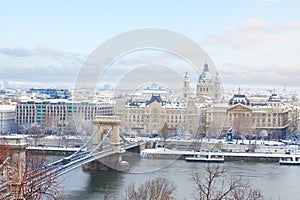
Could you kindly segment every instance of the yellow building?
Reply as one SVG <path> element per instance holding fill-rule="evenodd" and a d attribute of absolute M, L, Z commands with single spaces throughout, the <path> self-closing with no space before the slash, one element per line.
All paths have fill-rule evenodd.
<path fill-rule="evenodd" d="M 159 134 L 166 122 L 170 131 L 175 131 L 179 129 L 190 133 L 195 134 L 205 121 L 205 117 L 206 107 L 208 102 L 218 102 L 221 98 L 222 88 L 220 79 L 217 74 L 212 74 L 209 69 L 208 64 L 205 64 L 196 87 L 197 87 L 196 96 L 191 95 L 190 80 L 187 72 L 183 80 L 182 95 L 174 100 L 164 100 L 160 94 L 156 91 L 153 91 L 151 98 L 149 100 L 143 99 L 144 100 L 136 99 L 129 99 L 117 100 L 115 108 L 115 114 L 121 118 L 121 128 L 126 132 L 131 131 L 148 134 Z"/>
<path fill-rule="evenodd" d="M 297 128 L 297 108 L 284 103 L 278 98 L 276 94 L 272 94 L 267 100 L 258 102 L 253 101 L 251 102 L 245 95 L 237 94 L 231 98 L 228 104 L 217 104 L 210 106 L 207 110 L 207 117 L 206 128 L 207 132 L 217 131 L 216 127 L 219 127 L 219 131 L 217 135 L 232 127 L 237 137 L 244 137 L 263 132 L 268 133 L 268 137 L 273 138 L 282 138 L 289 134 L 294 133 Z"/>
<path fill-rule="evenodd" d="M 138 101 L 130 100 L 126 102 L 123 100 L 117 101 L 115 109 L 116 115 L 120 117 L 121 121 L 121 127 L 125 130 L 132 130 L 139 133 L 155 134 L 160 133 L 165 123 L 167 123 L 169 129 L 174 130 L 179 127 L 181 127 L 193 134 L 197 128 L 199 118 L 197 106 L 193 100 L 189 100 L 188 102 L 172 102 L 163 100 L 160 95 L 153 94 L 150 100 L 144 101 Z"/>

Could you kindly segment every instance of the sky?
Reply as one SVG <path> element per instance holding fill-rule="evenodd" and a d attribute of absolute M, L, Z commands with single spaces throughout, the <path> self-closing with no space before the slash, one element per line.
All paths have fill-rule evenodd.
<path fill-rule="evenodd" d="M 24 1 L 6 0 L 1 2 L 0 13 L 0 82 L 19 83 L 39 83 L 49 85 L 73 84 L 80 70 L 92 52 L 100 45 L 114 36 L 129 31 L 144 28 L 154 28 L 171 30 L 187 36 L 199 44 L 212 60 L 223 82 L 224 87 L 232 86 L 291 87 L 298 87 L 300 80 L 300 11 L 300 0 L 228 0 L 224 1 L 212 0 L 178 1 L 164 0 L 140 1 L 136 0 L 120 1 L 115 0 L 107 1 L 55 1 Z M 171 59 L 164 53 L 159 53 L 151 51 L 146 51 L 121 58 L 114 63 L 116 70 L 132 65 L 142 65 L 141 58 L 148 59 Z M 111 80 L 119 71 L 115 71 L 108 75 L 107 81 Z M 173 64 L 183 64 L 179 62 L 175 62 L 173 57 Z"/>

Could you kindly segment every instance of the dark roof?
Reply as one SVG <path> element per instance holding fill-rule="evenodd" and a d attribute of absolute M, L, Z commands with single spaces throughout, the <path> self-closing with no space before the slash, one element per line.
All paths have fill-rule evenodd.
<path fill-rule="evenodd" d="M 276 95 L 278 94 L 273 94 L 269 97 L 268 101 L 271 102 L 281 102 L 280 98 Z"/>
<path fill-rule="evenodd" d="M 148 105 L 154 102 L 154 101 L 158 101 L 156 102 L 160 103 L 164 104 L 166 102 L 162 100 L 160 96 L 161 95 L 154 94 L 153 93 L 150 99 L 151 100 L 146 101 L 146 105 Z"/>
<path fill-rule="evenodd" d="M 235 105 L 240 103 L 241 104 L 249 106 L 250 104 L 250 100 L 243 94 L 234 94 L 234 96 L 230 99 L 229 104 L 230 105 Z"/>

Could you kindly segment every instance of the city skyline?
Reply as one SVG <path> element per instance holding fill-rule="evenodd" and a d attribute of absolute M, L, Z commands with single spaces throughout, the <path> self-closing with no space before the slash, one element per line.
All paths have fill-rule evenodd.
<path fill-rule="evenodd" d="M 2 39 L 0 43 L 0 80 L 6 82 L 39 82 L 52 85 L 57 84 L 74 83 L 79 70 L 89 55 L 101 44 L 112 37 L 124 32 L 141 28 L 150 27 L 172 30 L 187 36 L 199 44 L 207 53 L 214 63 L 223 81 L 224 86 L 233 85 L 239 86 L 248 85 L 271 87 L 297 87 L 300 70 L 300 61 L 297 57 L 300 52 L 299 44 L 300 22 L 300 15 L 297 9 L 299 7 L 300 1 L 261 0 L 221 1 L 192 1 L 188 3 L 175 3 L 168 1 L 151 3 L 134 1 L 128 2 L 112 2 L 100 3 L 95 1 L 87 3 L 79 2 L 43 2 L 43 4 L 34 1 L 18 2 L 13 1 L 2 3 L 0 15 L 2 19 L 0 25 L 5 28 L 0 34 Z M 142 65 L 145 60 L 157 59 L 157 64 L 184 66 L 182 61 L 172 58 L 165 53 L 149 52 L 143 52 L 121 58 L 113 64 L 119 71 L 131 65 Z M 114 77 L 115 73 L 109 73 L 107 79 Z"/>

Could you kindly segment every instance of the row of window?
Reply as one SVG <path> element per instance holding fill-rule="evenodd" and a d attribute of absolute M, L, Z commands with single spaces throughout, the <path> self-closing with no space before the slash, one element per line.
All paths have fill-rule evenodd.
<path fill-rule="evenodd" d="M 146 114 L 150 115 L 148 114 L 155 113 L 153 114 L 160 113 L 158 110 L 154 110 L 150 113 L 151 112 L 144 112 L 144 110 L 140 109 L 131 109 L 126 113 L 139 114 Z M 176 114 L 180 115 L 185 114 L 196 114 L 195 112 L 191 111 L 174 111 L 166 110 L 166 113 L 165 113 L 162 111 L 161 113 L 165 114 L 169 115 L 172 114 Z M 119 113 L 123 113 L 122 110 L 118 110 Z"/>
<path fill-rule="evenodd" d="M 200 87 L 199 90 L 201 92 L 209 92 L 209 88 L 204 88 Z"/>

